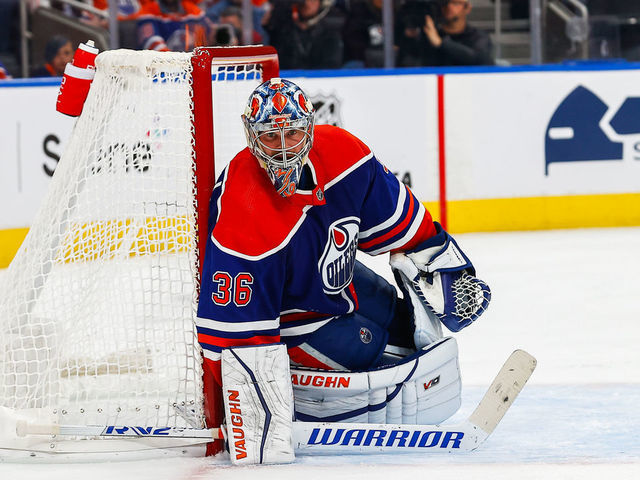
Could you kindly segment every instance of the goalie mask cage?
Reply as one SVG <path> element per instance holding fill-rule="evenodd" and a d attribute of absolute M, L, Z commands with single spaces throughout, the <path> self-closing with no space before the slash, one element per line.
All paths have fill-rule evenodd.
<path fill-rule="evenodd" d="M 214 154 L 220 164 L 225 164 L 246 145 L 240 116 L 250 92 L 261 82 L 279 74 L 277 56 L 273 47 L 200 48 L 190 53 L 115 50 L 100 54 L 96 62 L 96 75 L 87 100 L 32 227 L 4 278 L 0 308 L 0 461 L 9 458 L 80 458 L 85 461 L 110 451 L 136 459 L 142 452 L 204 454 L 204 446 L 191 440 L 146 438 L 116 439 L 16 437 L 15 423 L 18 419 L 65 424 L 191 427 L 218 426 L 221 418 L 205 418 L 204 403 L 216 402 L 210 378 L 203 378 L 202 357 L 195 326 L 200 270 L 207 238 L 208 202 L 215 181 Z"/>

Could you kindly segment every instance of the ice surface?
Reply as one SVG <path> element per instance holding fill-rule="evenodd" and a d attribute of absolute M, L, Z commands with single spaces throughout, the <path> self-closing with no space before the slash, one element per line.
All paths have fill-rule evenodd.
<path fill-rule="evenodd" d="M 299 457 L 294 465 L 232 468 L 224 456 L 213 458 L 184 458 L 100 464 L 48 465 L 0 465 L 0 479 L 47 479 L 47 480 L 127 478 L 167 480 L 196 479 L 234 480 L 258 477 L 262 480 L 307 480 L 494 479 L 640 479 L 640 228 L 627 228 L 456 235 L 457 240 L 476 265 L 479 276 L 491 285 L 493 296 L 489 310 L 476 324 L 457 334 L 463 380 L 463 401 L 461 410 L 447 422 L 455 422 L 469 415 L 509 353 L 516 348 L 523 348 L 538 358 L 538 369 L 493 434 L 477 451 L 466 454 L 419 454 L 325 457 Z M 385 258 L 376 258 L 367 262 L 390 279 Z"/>

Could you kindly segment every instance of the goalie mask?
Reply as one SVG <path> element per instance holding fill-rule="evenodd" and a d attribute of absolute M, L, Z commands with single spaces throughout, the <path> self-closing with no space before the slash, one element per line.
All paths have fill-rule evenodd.
<path fill-rule="evenodd" d="M 313 144 L 314 107 L 302 90 L 292 82 L 277 77 L 258 86 L 251 95 L 242 118 L 249 148 L 266 170 L 278 193 L 284 197 L 292 196 L 297 189 L 305 159 Z"/>

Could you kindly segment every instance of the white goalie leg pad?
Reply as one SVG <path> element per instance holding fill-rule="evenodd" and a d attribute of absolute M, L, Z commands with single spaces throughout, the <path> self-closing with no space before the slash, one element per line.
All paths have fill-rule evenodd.
<path fill-rule="evenodd" d="M 293 395 L 290 376 L 289 359 L 285 344 L 271 344 L 252 347 L 238 347 L 222 350 L 222 373 L 225 414 L 227 425 L 227 438 L 232 463 L 240 465 L 257 464 L 289 463 L 294 460 L 294 454 L 292 430 L 293 414 Z"/>
<path fill-rule="evenodd" d="M 307 421 L 413 424 L 437 424 L 447 419 L 457 411 L 461 403 L 461 384 L 457 344 L 455 338 L 447 337 L 423 349 L 399 363 L 364 372 L 343 372 L 297 368 L 291 369 L 297 420 Z"/>

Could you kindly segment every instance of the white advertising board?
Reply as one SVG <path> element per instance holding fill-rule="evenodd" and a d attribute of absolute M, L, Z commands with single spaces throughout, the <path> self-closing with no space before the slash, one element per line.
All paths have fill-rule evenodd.
<path fill-rule="evenodd" d="M 447 199 L 454 208 L 456 201 L 624 194 L 640 195 L 640 70 L 631 68 L 627 70 L 567 71 L 509 71 L 444 75 L 447 182 Z M 437 76 L 431 73 L 404 75 L 343 75 L 333 76 L 313 76 L 292 78 L 306 90 L 318 109 L 318 123 L 332 123 L 346 128 L 370 146 L 378 158 L 411 187 L 421 202 L 438 201 L 438 135 Z M 0 200 L 5 205 L 0 214 L 0 229 L 20 228 L 30 225 L 75 121 L 58 113 L 54 109 L 57 86 L 0 87 L 0 128 L 3 140 L 0 145 Z M 559 208 L 550 206 L 548 212 L 542 212 L 533 229 L 545 225 L 567 225 L 548 223 L 545 219 L 557 214 Z M 610 212 L 617 208 L 630 208 L 637 203 L 625 203 L 626 207 L 606 207 Z M 476 225 L 459 226 L 474 232 Z M 610 222 L 636 222 L 628 218 Z M 517 223 L 518 228 L 528 228 L 526 223 Z M 489 225 L 501 227 L 499 219 Z"/>
<path fill-rule="evenodd" d="M 318 109 L 318 123 L 332 123 L 348 129 L 370 146 L 378 158 L 411 187 L 421 201 L 436 201 L 438 196 L 436 80 L 434 76 L 422 75 L 400 76 L 355 76 L 331 78 L 293 78 L 307 91 Z M 35 214 L 71 132 L 75 120 L 58 113 L 54 108 L 58 87 L 54 86 L 42 87 L 27 86 L 11 88 L 0 88 L 0 103 L 2 110 L 11 113 L 0 117 L 0 127 L 4 141 L 0 143 L 0 154 L 3 159 L 0 180 L 0 199 L 4 205 L 15 205 L 16 208 L 3 209 L 0 219 L 0 228 L 28 227 Z M 237 137 L 243 140 L 243 133 L 239 131 Z"/>
<path fill-rule="evenodd" d="M 640 71 L 636 70 L 572 72 L 573 71 L 450 75 L 445 76 L 445 112 L 448 200 L 454 200 L 624 193 L 640 192 Z"/>
<path fill-rule="evenodd" d="M 0 217 L 0 229 L 25 227 L 29 226 L 49 185 L 49 181 L 56 167 L 75 120 L 56 112 L 55 105 L 58 88 L 53 86 L 31 87 L 0 87 L 0 131 L 3 137 L 0 146 L 0 201 L 3 206 Z"/>
<path fill-rule="evenodd" d="M 336 124 L 348 130 L 367 144 L 379 160 L 407 184 L 421 201 L 438 201 L 437 86 L 437 77 L 433 75 L 389 75 L 385 76 L 352 76 L 329 78 L 291 78 L 307 92 L 318 110 L 318 123 Z"/>

